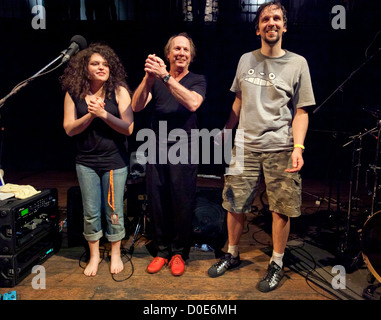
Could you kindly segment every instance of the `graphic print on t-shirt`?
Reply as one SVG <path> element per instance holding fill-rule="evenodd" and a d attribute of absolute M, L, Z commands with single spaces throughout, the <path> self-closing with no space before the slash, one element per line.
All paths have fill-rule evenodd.
<path fill-rule="evenodd" d="M 244 79 L 246 81 L 254 84 L 260 86 L 269 87 L 275 85 L 271 82 L 276 78 L 276 75 L 272 72 L 271 71 L 268 75 L 263 71 L 259 71 L 259 72 L 252 68 L 248 70 L 247 75 Z"/>

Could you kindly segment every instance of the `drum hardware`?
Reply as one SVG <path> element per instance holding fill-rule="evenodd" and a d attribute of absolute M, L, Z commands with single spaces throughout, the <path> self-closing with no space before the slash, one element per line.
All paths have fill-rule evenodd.
<path fill-rule="evenodd" d="M 381 211 L 379 211 L 369 216 L 362 229 L 361 234 L 360 240 L 362 257 L 364 261 L 367 266 L 370 273 L 367 278 L 368 283 L 373 283 L 376 279 L 379 283 L 377 284 L 373 284 L 364 289 L 363 293 L 363 297 L 367 299 L 374 300 L 381 300 L 381 292 L 374 292 L 381 287 L 381 218 Z"/>
<path fill-rule="evenodd" d="M 362 149 L 361 142 L 363 137 L 368 134 L 372 134 L 377 132 L 375 156 L 373 164 L 370 164 L 366 172 L 366 187 L 368 191 L 368 195 L 371 195 L 371 205 L 370 209 L 367 213 L 367 219 L 363 226 L 358 230 L 360 243 L 359 254 L 353 259 L 352 266 L 358 263 L 362 257 L 370 273 L 368 277 L 368 283 L 372 282 L 376 279 L 381 283 L 381 215 L 380 211 L 375 213 L 375 209 L 379 186 L 379 171 L 381 168 L 379 165 L 380 140 L 381 136 L 381 120 L 377 120 L 377 127 L 365 132 L 352 137 L 352 141 L 343 146 L 346 146 L 353 142 L 352 168 L 350 180 L 349 201 L 344 241 L 340 245 L 341 253 L 344 253 L 348 248 L 350 227 L 353 207 L 352 205 L 353 195 L 357 195 L 359 175 L 359 169 L 361 165 L 361 153 Z M 381 284 L 371 285 L 364 289 L 363 294 L 363 298 L 374 300 L 381 300 L 381 294 L 376 292 L 381 285 Z M 368 190 L 368 174 L 373 174 L 373 182 Z"/>
<path fill-rule="evenodd" d="M 381 112 L 378 108 L 375 110 L 374 111 L 372 106 L 372 109 L 367 108 L 363 107 L 365 108 L 362 108 L 362 110 L 368 113 L 373 116 L 373 117 L 377 119 L 381 119 Z"/>
<path fill-rule="evenodd" d="M 379 126 L 369 130 L 365 130 L 365 132 L 349 137 L 351 140 L 342 146 L 343 148 L 349 146 L 347 145 L 353 144 L 350 176 L 349 183 L 348 207 L 347 210 L 346 221 L 344 229 L 344 234 L 340 241 L 338 248 L 339 254 L 344 257 L 347 256 L 348 247 L 349 243 L 352 214 L 352 209 L 359 209 L 358 202 L 360 201 L 359 192 L 359 183 L 361 163 L 362 145 L 362 141 L 363 137 L 376 131 L 380 133 Z M 355 265 L 358 261 L 362 253 L 358 253 L 355 257 L 352 262 L 351 266 Z"/>
<path fill-rule="evenodd" d="M 355 210 L 359 210 L 359 203 L 360 199 L 359 194 L 359 188 L 360 170 L 362 166 L 361 162 L 362 150 L 363 152 L 362 140 L 364 136 L 377 132 L 378 138 L 380 137 L 381 127 L 379 124 L 378 126 L 370 130 L 366 130 L 356 135 L 349 137 L 351 140 L 342 146 L 345 147 L 353 143 L 352 158 L 349 185 L 349 189 L 347 213 L 344 220 L 343 225 L 338 227 L 338 231 L 342 233 L 337 247 L 338 255 L 345 260 L 344 262 L 348 268 L 354 268 L 360 261 L 361 263 L 362 254 L 359 243 L 360 235 L 361 230 L 355 226 L 353 226 L 353 221 L 354 217 L 353 212 Z M 373 186 L 372 185 L 373 191 L 368 194 L 372 196 L 372 206 L 370 214 L 374 211 L 375 196 L 377 188 L 377 172 L 380 168 L 375 165 L 372 166 L 369 166 L 368 173 L 371 171 L 375 178 Z M 375 163 L 378 163 L 378 157 L 379 139 L 377 140 L 377 149 Z M 361 226 L 364 221 L 360 218 Z"/>
<path fill-rule="evenodd" d="M 379 167 L 378 166 L 378 160 L 380 149 L 381 128 L 381 120 L 378 120 L 377 131 L 377 139 L 375 156 L 374 163 L 372 167 L 372 168 L 374 175 L 373 193 L 372 195 L 371 210 L 370 215 L 374 214 L 375 203 L 377 195 L 378 181 L 378 172 L 381 168 Z M 377 129 L 375 128 L 370 131 Z"/>
<path fill-rule="evenodd" d="M 374 176 L 371 207 L 370 213 L 361 231 L 360 241 L 362 257 L 371 274 L 368 278 L 368 282 L 372 282 L 376 279 L 381 282 L 381 232 L 377 229 L 381 229 L 380 211 L 375 213 L 375 207 L 378 188 L 379 190 L 378 179 L 378 171 L 381 169 L 378 164 L 380 148 L 381 124 L 381 120 L 378 120 L 376 149 L 374 163 L 370 167 L 373 172 Z M 364 289 L 362 297 L 373 300 L 381 300 L 381 293 L 374 292 L 381 286 L 381 283 L 374 285 L 371 285 Z M 375 131 L 375 128 L 371 130 Z"/>
<path fill-rule="evenodd" d="M 352 208 L 353 200 L 358 199 L 359 173 L 361 166 L 362 139 L 363 136 L 369 132 L 350 137 L 353 140 L 342 146 L 345 147 L 351 143 L 353 143 L 352 159 L 350 176 L 349 185 L 349 191 L 348 212 L 348 221 L 351 214 Z"/>
<path fill-rule="evenodd" d="M 381 48 L 377 48 L 373 54 L 371 55 L 368 54 L 369 49 L 373 44 L 378 34 L 380 34 L 380 30 L 376 35 L 373 41 L 366 50 L 366 60 L 345 79 L 328 97 L 328 98 L 321 103 L 313 112 L 313 114 L 317 113 L 329 100 L 339 92 L 344 92 L 344 88 L 347 82 L 349 82 L 353 77 L 356 74 L 365 66 L 375 57 L 381 52 Z M 377 189 L 377 185 L 378 177 L 377 173 L 378 169 L 379 169 L 377 165 L 378 161 L 379 145 L 381 126 L 380 125 L 380 120 L 378 120 L 377 128 L 371 129 L 372 132 L 377 131 L 377 147 L 375 159 L 375 164 L 372 168 L 375 176 L 373 188 L 371 209 L 371 213 L 370 220 L 375 215 L 374 211 Z M 352 198 L 353 194 L 352 192 L 353 184 L 356 188 L 358 175 L 356 178 L 356 183 L 352 175 L 350 182 L 351 184 L 349 203 L 348 208 L 347 221 L 345 233 L 345 237 L 342 249 L 347 250 L 348 246 L 347 247 L 350 228 L 350 220 L 352 212 Z M 371 132 L 364 132 L 366 133 L 358 135 L 359 138 L 366 134 Z M 355 141 L 353 140 L 343 146 L 345 146 Z M 354 172 L 355 167 L 352 165 L 352 169 Z M 356 173 L 358 173 L 358 167 L 356 167 Z M 381 244 L 379 244 L 379 251 L 381 248 Z M 352 159 L 353 163 L 354 163 L 354 158 Z M 357 139 L 357 136 L 353 137 Z M 355 146 L 353 150 L 356 150 Z M 381 234 L 379 231 L 378 234 Z"/>
<path fill-rule="evenodd" d="M 372 134 L 378 130 L 377 147 L 377 151 L 378 151 L 379 146 L 380 126 L 380 125 L 370 130 L 365 130 L 364 134 L 360 132 L 358 135 L 352 136 L 350 137 L 352 140 L 342 146 L 345 147 L 352 143 L 353 143 L 352 161 L 349 185 L 349 191 L 348 212 L 347 210 L 348 216 L 348 222 L 351 215 L 352 210 L 353 200 L 357 201 L 360 199 L 358 194 L 359 186 L 359 182 L 361 163 L 362 139 L 365 135 Z M 373 166 L 369 166 L 376 175 L 377 170 L 381 169 L 375 165 Z M 377 163 L 378 159 L 376 158 L 374 163 Z M 378 186 L 375 184 L 373 190 Z M 377 158 L 377 152 L 375 153 Z M 353 177 L 355 173 L 355 178 Z"/>
<path fill-rule="evenodd" d="M 361 249 L 364 260 L 367 265 L 369 270 L 378 281 L 381 282 L 381 211 L 379 211 L 369 216 L 363 227 L 361 231 L 361 235 L 360 239 Z"/>

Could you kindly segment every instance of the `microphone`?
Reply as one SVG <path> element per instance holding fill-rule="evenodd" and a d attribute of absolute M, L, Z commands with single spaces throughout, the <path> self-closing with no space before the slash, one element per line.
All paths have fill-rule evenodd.
<path fill-rule="evenodd" d="M 82 50 L 86 48 L 87 48 L 87 42 L 85 38 L 79 35 L 76 35 L 71 38 L 69 48 L 62 52 L 63 55 L 64 53 L 64 56 L 62 60 L 62 63 L 65 63 L 70 60 L 71 57 L 78 53 L 78 51 Z"/>

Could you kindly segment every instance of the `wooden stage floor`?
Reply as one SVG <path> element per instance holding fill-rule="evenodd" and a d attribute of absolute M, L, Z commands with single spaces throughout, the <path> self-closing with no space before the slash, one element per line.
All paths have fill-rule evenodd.
<path fill-rule="evenodd" d="M 172 276 L 169 268 L 165 268 L 156 274 L 147 274 L 146 268 L 152 258 L 147 248 L 147 236 L 139 235 L 132 255 L 128 253 L 131 246 L 133 234 L 123 241 L 125 267 L 122 273 L 114 276 L 110 276 L 108 257 L 109 244 L 105 243 L 102 249 L 105 258 L 100 264 L 96 277 L 87 277 L 82 274 L 85 263 L 81 258 L 85 250 L 83 246 L 69 247 L 67 241 L 67 228 L 62 228 L 62 245 L 59 251 L 42 263 L 46 275 L 45 289 L 33 289 L 34 273 L 28 274 L 22 281 L 12 288 L 0 288 L 0 295 L 14 290 L 17 294 L 17 300 L 104 300 L 147 301 L 172 300 L 199 301 L 280 300 L 364 300 L 363 290 L 370 285 L 370 272 L 360 257 L 353 268 L 346 268 L 345 281 L 338 284 L 339 288 L 332 288 L 338 273 L 332 267 L 341 263 L 335 252 L 338 230 L 335 224 L 336 204 L 334 197 L 328 198 L 329 189 L 327 183 L 304 180 L 303 185 L 303 198 L 302 217 L 293 220 L 285 258 L 285 276 L 279 288 L 271 293 L 261 293 L 256 287 L 257 282 L 262 278 L 266 270 L 272 249 L 270 232 L 271 222 L 265 208 L 265 200 L 258 195 L 253 205 L 253 212 L 247 215 L 247 223 L 240 245 L 242 263 L 240 267 L 218 278 L 209 278 L 206 271 L 216 260 L 213 252 L 206 252 L 193 248 L 186 266 L 186 272 L 180 277 Z M 6 182 L 21 185 L 32 185 L 38 190 L 48 188 L 57 188 L 61 222 L 66 220 L 67 192 L 70 187 L 78 185 L 75 172 L 35 172 L 6 174 Z M 222 182 L 216 179 L 200 178 L 199 185 L 203 186 L 220 187 Z M 357 250 L 356 243 L 354 239 L 351 250 L 355 254 L 346 256 L 355 259 Z M 339 286 L 345 284 L 345 289 Z"/>

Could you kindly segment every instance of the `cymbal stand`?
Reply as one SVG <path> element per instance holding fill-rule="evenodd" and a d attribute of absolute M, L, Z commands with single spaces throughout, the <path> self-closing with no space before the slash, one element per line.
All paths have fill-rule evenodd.
<path fill-rule="evenodd" d="M 322 107 L 325 104 L 337 93 L 343 91 L 343 89 L 347 82 L 349 82 L 356 73 L 358 72 L 366 65 L 380 52 L 381 52 L 381 48 L 378 48 L 374 54 L 367 58 L 365 62 L 364 62 L 346 78 L 344 82 L 339 85 L 335 90 L 335 91 L 330 94 L 326 100 L 321 103 L 319 107 L 316 108 L 313 112 L 313 114 L 317 113 Z"/>
<path fill-rule="evenodd" d="M 378 160 L 380 148 L 381 128 L 381 120 L 378 120 L 377 131 L 377 139 L 375 157 L 374 163 L 372 167 L 372 169 L 374 173 L 374 180 L 372 196 L 371 209 L 370 215 L 371 217 L 374 213 L 375 203 L 377 194 L 378 182 L 378 170 L 380 170 L 381 169 L 378 165 Z"/>
<path fill-rule="evenodd" d="M 353 142 L 352 161 L 351 166 L 351 170 L 349 184 L 349 193 L 348 206 L 347 217 L 349 221 L 352 210 L 352 205 L 354 200 L 358 200 L 358 191 L 359 177 L 359 173 L 361 165 L 362 140 L 363 134 L 360 133 L 359 135 L 351 137 Z"/>
<path fill-rule="evenodd" d="M 380 129 L 376 127 L 363 133 L 360 132 L 358 135 L 352 136 L 350 137 L 351 141 L 350 141 L 342 146 L 345 147 L 352 143 L 353 143 L 352 159 L 350 176 L 349 185 L 349 196 L 348 203 L 347 218 L 344 237 L 344 243 L 341 244 L 340 249 L 341 253 L 344 253 L 347 249 L 350 230 L 350 223 L 352 214 L 353 204 L 353 200 L 358 201 L 359 199 L 358 193 L 359 187 L 359 181 L 361 164 L 362 142 L 362 138 L 366 135 L 374 132 Z"/>

